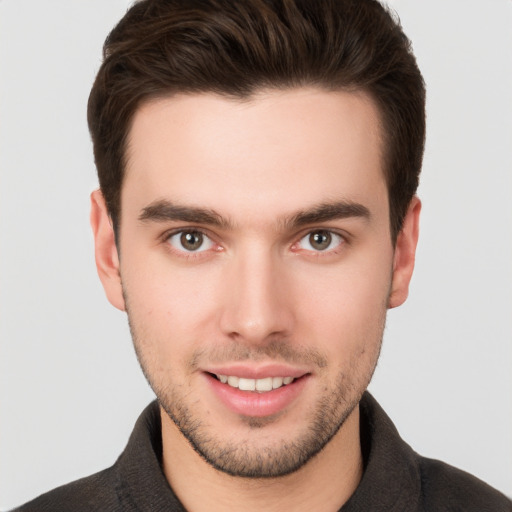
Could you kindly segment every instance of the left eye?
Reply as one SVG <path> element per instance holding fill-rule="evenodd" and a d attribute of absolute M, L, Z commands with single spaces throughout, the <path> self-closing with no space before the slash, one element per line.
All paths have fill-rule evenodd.
<path fill-rule="evenodd" d="M 300 240 L 298 244 L 303 249 L 316 252 L 323 252 L 331 250 L 341 245 L 344 241 L 343 237 L 330 231 L 324 230 L 317 230 L 309 233 Z"/>
<path fill-rule="evenodd" d="M 175 233 L 168 238 L 168 243 L 176 249 L 181 251 L 190 252 L 200 252 L 208 250 L 214 246 L 214 242 L 202 232 L 192 230 L 190 231 L 183 231 Z"/>

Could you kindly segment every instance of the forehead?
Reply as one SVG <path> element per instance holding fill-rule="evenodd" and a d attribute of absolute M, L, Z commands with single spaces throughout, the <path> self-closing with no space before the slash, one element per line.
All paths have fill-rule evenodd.
<path fill-rule="evenodd" d="M 312 89 L 299 89 L 287 91 L 267 91 L 243 101 L 231 99 L 212 94 L 180 95 L 151 101 L 141 106 L 134 117 L 128 140 L 126 173 L 122 193 L 123 216 L 125 207 L 141 208 L 158 199 L 165 199 L 212 208 L 235 217 L 249 217 L 256 212 L 278 215 L 324 201 L 344 199 L 360 202 L 382 201 L 382 195 L 387 196 L 382 167 L 380 126 L 377 108 L 365 93 L 329 92 Z"/>

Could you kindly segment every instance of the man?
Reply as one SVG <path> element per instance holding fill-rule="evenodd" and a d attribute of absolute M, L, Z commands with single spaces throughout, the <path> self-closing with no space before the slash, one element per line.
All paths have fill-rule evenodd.
<path fill-rule="evenodd" d="M 230 510 L 240 507 L 251 510 L 510 510 L 510 501 L 483 483 L 442 463 L 421 458 L 402 442 L 378 404 L 365 391 L 377 362 L 387 310 L 405 302 L 414 264 L 420 206 L 416 193 L 424 141 L 424 86 L 406 39 L 393 19 L 375 2 L 138 2 L 107 38 L 104 62 L 91 93 L 88 116 L 102 191 L 93 192 L 91 213 L 98 271 L 110 303 L 127 313 L 141 367 L 159 399 L 142 414 L 127 448 L 113 468 L 40 497 L 21 510 Z"/>

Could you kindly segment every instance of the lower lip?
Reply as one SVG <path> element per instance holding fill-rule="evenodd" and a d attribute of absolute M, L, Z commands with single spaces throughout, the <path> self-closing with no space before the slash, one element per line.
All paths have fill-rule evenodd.
<path fill-rule="evenodd" d="M 268 392 L 261 392 L 243 391 L 228 385 L 221 382 L 210 374 L 205 374 L 209 383 L 210 387 L 223 404 L 228 407 L 231 411 L 241 415 L 253 417 L 264 417 L 274 415 L 286 409 L 297 397 L 303 389 L 308 379 L 307 375 L 295 380 L 289 384 Z"/>

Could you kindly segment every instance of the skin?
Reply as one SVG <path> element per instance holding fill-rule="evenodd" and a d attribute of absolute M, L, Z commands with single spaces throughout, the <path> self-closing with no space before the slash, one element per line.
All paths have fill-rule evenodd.
<path fill-rule="evenodd" d="M 329 92 L 313 89 L 264 91 L 243 102 L 210 94 L 180 95 L 143 104 L 137 112 L 130 131 L 126 175 L 123 185 L 118 254 L 102 193 L 92 192 L 91 221 L 95 237 L 97 268 L 110 303 L 127 312 L 140 363 L 162 406 L 163 469 L 167 478 L 187 510 L 307 510 L 338 510 L 354 491 L 362 476 L 358 403 L 371 378 L 378 358 L 387 310 L 405 302 L 414 265 L 420 207 L 419 199 L 413 198 L 395 247 L 391 243 L 387 189 L 383 174 L 379 114 L 373 102 L 363 93 Z M 304 375 L 299 393 L 275 413 L 257 416 L 235 412 L 218 398 L 208 374 L 212 368 L 242 366 L 244 371 L 258 371 L 276 363 Z M 184 250 L 181 233 L 204 232 L 203 244 L 195 251 Z M 338 212 L 332 219 L 310 214 L 322 210 L 318 205 L 334 205 Z M 179 220 L 192 207 L 216 213 Z M 326 248 L 312 244 L 311 233 L 332 238 Z"/>

